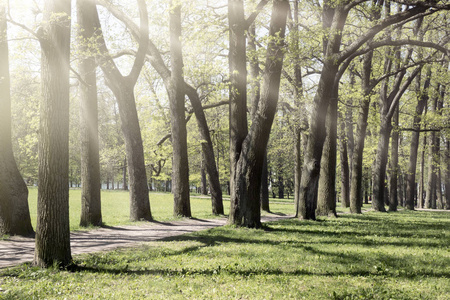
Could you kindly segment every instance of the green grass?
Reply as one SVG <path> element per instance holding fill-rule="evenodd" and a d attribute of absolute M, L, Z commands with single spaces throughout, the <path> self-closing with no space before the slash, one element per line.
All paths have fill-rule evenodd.
<path fill-rule="evenodd" d="M 0 299 L 265 299 L 425 299 L 436 300 L 450 299 L 450 214 L 446 212 L 411 212 L 403 211 L 396 213 L 366 213 L 362 215 L 344 215 L 336 219 L 321 219 L 315 222 L 309 221 L 287 220 L 268 224 L 265 231 L 223 227 L 154 242 L 135 248 L 117 250 L 112 252 L 75 256 L 78 269 L 68 272 L 55 269 L 42 270 L 26 265 L 0 271 Z"/>
<path fill-rule="evenodd" d="M 129 192 L 121 190 L 102 190 L 101 196 L 102 200 L 102 215 L 104 224 L 111 226 L 119 225 L 136 224 L 129 221 Z M 176 219 L 173 215 L 173 195 L 169 193 L 164 193 L 150 192 L 150 202 L 153 219 L 160 221 L 168 221 Z M 205 219 L 215 218 L 211 210 L 211 202 L 210 197 L 192 195 L 190 200 L 192 216 L 196 218 Z M 81 212 L 81 189 L 70 189 L 69 195 L 70 223 L 71 230 L 80 230 L 79 224 Z M 29 202 L 30 212 L 33 228 L 36 226 L 37 212 L 37 188 L 29 188 Z M 290 215 L 294 214 L 293 200 L 289 203 L 284 204 L 279 202 L 271 204 L 271 210 L 275 212 Z M 224 196 L 224 207 L 226 216 L 229 211 L 229 197 Z"/>

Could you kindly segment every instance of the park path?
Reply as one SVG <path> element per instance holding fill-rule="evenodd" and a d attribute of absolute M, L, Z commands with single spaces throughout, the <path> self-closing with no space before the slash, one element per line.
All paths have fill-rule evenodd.
<path fill-rule="evenodd" d="M 187 219 L 179 221 L 167 222 L 152 222 L 138 225 L 106 227 L 88 231 L 75 231 L 71 232 L 71 247 L 72 255 L 113 250 L 117 248 L 127 247 L 147 242 L 212 228 L 225 225 L 226 218 L 204 220 L 198 219 Z M 0 269 L 17 265 L 27 262 L 33 261 L 34 255 L 35 243 L 34 238 L 15 236 L 11 237 L 0 241 Z M 262 222 L 274 221 L 282 219 L 292 218 L 292 216 L 272 215 L 268 215 L 261 218 Z"/>

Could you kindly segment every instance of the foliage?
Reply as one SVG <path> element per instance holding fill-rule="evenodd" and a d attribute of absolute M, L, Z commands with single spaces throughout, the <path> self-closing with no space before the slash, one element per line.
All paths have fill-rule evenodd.
<path fill-rule="evenodd" d="M 337 219 L 316 222 L 292 220 L 269 223 L 264 231 L 223 227 L 153 242 L 134 248 L 76 256 L 75 261 L 77 267 L 70 271 L 61 271 L 57 269 L 41 270 L 25 265 L 0 271 L 0 299 L 36 299 L 40 298 L 55 299 L 109 299 L 113 298 L 142 299 L 370 299 L 448 299 L 450 295 L 448 266 L 450 262 L 448 246 L 450 240 L 448 212 L 403 212 L 389 214 L 369 213 L 362 215 L 343 215 Z"/>

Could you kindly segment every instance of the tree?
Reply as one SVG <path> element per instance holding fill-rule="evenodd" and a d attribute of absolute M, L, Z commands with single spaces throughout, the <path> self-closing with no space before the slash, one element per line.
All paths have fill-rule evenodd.
<path fill-rule="evenodd" d="M 77 15 L 79 27 L 79 45 L 81 56 L 79 66 L 81 97 L 80 125 L 81 139 L 81 174 L 82 196 L 81 215 L 80 226 L 87 226 L 91 225 L 98 226 L 102 226 L 101 202 L 100 189 L 101 185 L 100 174 L 99 152 L 98 129 L 98 113 L 97 94 L 96 71 L 96 64 L 94 55 L 92 54 L 95 49 L 90 48 L 89 45 L 95 42 L 95 29 L 94 25 L 95 15 L 95 3 L 89 0 L 77 0 Z"/>
<path fill-rule="evenodd" d="M 243 142 L 242 147 L 237 156 L 235 151 L 240 148 L 238 143 L 240 135 L 236 131 L 230 138 L 231 150 L 230 148 L 231 163 L 237 158 L 236 164 L 231 166 L 231 202 L 229 222 L 235 225 L 256 228 L 261 227 L 260 214 L 260 192 L 263 161 L 278 101 L 281 75 L 284 54 L 283 48 L 286 25 L 286 20 L 289 7 L 288 1 L 282 0 L 274 0 L 269 31 L 269 43 L 267 47 L 265 67 L 261 89 L 261 99 L 250 129 Z M 243 130 L 244 124 L 234 118 L 238 117 L 235 99 L 230 96 L 230 106 L 235 105 L 230 111 L 230 130 Z M 230 36 L 230 66 L 237 63 L 236 58 L 246 60 L 239 55 L 233 58 L 237 46 L 244 46 L 243 53 L 245 53 L 245 39 L 237 41 L 236 37 Z M 235 15 L 231 15 L 230 24 L 235 24 L 241 29 L 243 19 L 234 20 Z M 235 77 L 235 82 L 245 91 L 245 86 L 240 86 L 243 82 L 237 82 L 239 77 Z M 235 11 L 238 15 L 243 13 L 242 6 Z M 238 94 L 233 97 L 238 97 L 241 102 L 246 98 Z M 230 89 L 232 94 L 236 93 L 234 84 Z M 241 73 L 235 74 L 231 72 L 231 76 L 242 75 L 243 69 Z M 232 31 L 238 29 L 231 26 Z M 235 70 L 236 64 L 230 71 Z"/>
<path fill-rule="evenodd" d="M 376 47 L 383 45 L 394 45 L 386 40 L 378 43 L 365 44 L 371 40 L 380 32 L 392 25 L 400 22 L 409 20 L 418 14 L 424 13 L 428 8 L 429 3 L 415 3 L 416 5 L 403 12 L 388 16 L 381 20 L 377 21 L 350 44 L 341 50 L 341 43 L 344 26 L 350 11 L 361 2 L 341 1 L 334 4 L 334 11 L 333 20 L 329 30 L 327 30 L 327 38 L 324 44 L 325 49 L 322 70 L 314 100 L 313 110 L 311 116 L 311 128 L 303 166 L 302 181 L 299 200 L 298 211 L 298 217 L 301 219 L 315 219 L 316 195 L 320 169 L 323 145 L 326 136 L 323 131 L 325 124 L 325 113 L 333 99 L 337 100 L 332 96 L 334 83 L 337 82 L 336 76 L 347 68 L 349 63 L 356 57 L 365 53 Z M 401 41 L 401 43 L 408 43 L 408 41 Z"/>
<path fill-rule="evenodd" d="M 117 99 L 122 127 L 122 132 L 124 136 L 128 169 L 130 193 L 130 220 L 134 221 L 145 220 L 152 220 L 150 206 L 142 139 L 135 102 L 134 88 L 145 61 L 145 55 L 147 51 L 148 41 L 148 15 L 145 0 L 138 0 L 140 19 L 141 36 L 143 37 L 139 42 L 139 46 L 134 63 L 128 76 L 123 76 L 109 53 L 102 32 L 98 34 L 97 38 L 99 50 L 101 55 L 97 57 L 101 68 L 109 86 Z M 101 27 L 100 21 L 96 12 L 95 22 L 95 26 L 100 31 Z"/>
<path fill-rule="evenodd" d="M 170 1 L 170 11 L 169 15 L 170 31 L 171 73 L 171 81 L 169 86 L 166 86 L 168 92 L 169 98 L 171 118 L 172 140 L 173 151 L 172 170 L 172 192 L 174 195 L 174 216 L 192 217 L 191 216 L 189 189 L 189 170 L 187 150 L 187 137 L 185 116 L 184 112 L 185 108 L 184 103 L 185 94 L 184 89 L 182 48 L 180 39 L 181 35 L 181 4 Z"/>
<path fill-rule="evenodd" d="M 421 76 L 418 75 L 416 78 L 416 91 L 418 95 L 418 101 L 416 106 L 415 113 L 413 121 L 413 127 L 414 131 L 412 132 L 410 150 L 410 155 L 409 160 L 407 177 L 406 200 L 406 209 L 410 210 L 414 210 L 414 201 L 416 193 L 416 182 L 415 178 L 416 172 L 417 157 L 419 144 L 419 139 L 421 124 L 421 117 L 424 109 L 428 100 L 428 89 L 430 85 L 431 77 L 431 69 L 432 68 L 428 67 L 426 73 L 425 79 L 422 88 L 421 85 Z M 420 194 L 418 198 L 421 198 Z"/>
<path fill-rule="evenodd" d="M 34 233 L 31 222 L 28 204 L 28 190 L 24 181 L 17 167 L 13 152 L 11 136 L 11 109 L 10 86 L 9 61 L 9 55 L 7 37 L 6 5 L 0 1 L 0 146 L 0 171 L 0 236 L 5 234 L 14 235 L 30 235 Z"/>
<path fill-rule="evenodd" d="M 213 145 L 207 121 L 198 92 L 194 87 L 186 83 L 185 82 L 184 90 L 190 101 L 195 115 L 202 140 L 202 150 L 205 156 L 206 169 L 208 176 L 211 194 L 212 206 L 212 210 L 214 214 L 223 214 L 222 192 L 220 186 L 219 176 L 215 160 Z M 171 83 L 171 72 L 166 65 L 161 53 L 153 43 L 152 41 L 149 41 L 149 46 L 147 50 L 147 58 L 153 67 L 161 77 L 167 90 Z M 98 0 L 99 4 L 105 6 L 115 17 L 123 22 L 131 32 L 136 40 L 140 40 L 140 34 L 137 25 L 127 16 L 116 7 L 107 1 L 103 0 Z"/>
<path fill-rule="evenodd" d="M 42 98 L 40 108 L 39 166 L 39 174 L 36 241 L 34 264 L 41 267 L 49 267 L 55 264 L 66 266 L 71 263 L 69 216 L 69 194 L 68 177 L 69 155 L 68 143 L 69 131 L 69 85 L 71 0 L 45 0 L 43 22 L 38 32 L 39 40 L 41 46 Z"/>

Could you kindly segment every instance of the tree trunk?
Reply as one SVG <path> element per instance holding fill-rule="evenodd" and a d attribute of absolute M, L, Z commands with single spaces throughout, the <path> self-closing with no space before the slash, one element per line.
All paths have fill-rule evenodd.
<path fill-rule="evenodd" d="M 300 192 L 298 210 L 298 218 L 303 219 L 315 219 L 316 199 L 320 168 L 323 144 L 326 136 L 324 131 L 326 116 L 326 112 L 331 101 L 338 99 L 332 99 L 336 74 L 338 73 L 338 63 L 331 57 L 340 51 L 342 29 L 344 26 L 348 11 L 338 4 L 335 9 L 333 23 L 330 30 L 332 33 L 329 40 L 326 44 L 325 59 L 316 94 L 314 98 L 314 105 L 311 117 L 310 132 L 304 158 L 301 180 Z"/>
<path fill-rule="evenodd" d="M 413 125 L 414 132 L 412 132 L 410 148 L 410 155 L 409 159 L 407 179 L 406 198 L 406 209 L 410 210 L 414 210 L 414 200 L 416 192 L 416 179 L 415 181 L 418 149 L 419 145 L 420 129 L 421 116 L 426 105 L 428 100 L 428 89 L 430 85 L 431 75 L 431 68 L 427 68 L 427 72 L 425 81 L 422 90 L 420 84 L 420 76 L 417 77 L 416 82 L 416 89 L 419 93 L 418 102 L 416 106 L 416 112 L 414 116 Z"/>
<path fill-rule="evenodd" d="M 28 190 L 24 181 L 17 167 L 13 153 L 11 137 L 11 109 L 10 86 L 9 59 L 7 36 L 6 7 L 0 3 L 0 146 L 0 227 L 0 235 L 31 235 L 34 233 L 31 222 L 28 204 Z"/>
<path fill-rule="evenodd" d="M 181 35 L 181 4 L 177 4 L 170 8 L 170 37 L 171 69 L 171 81 L 169 87 L 167 87 L 170 107 L 173 155 L 172 164 L 172 192 L 174 196 L 174 216 L 191 217 L 190 199 L 189 190 L 189 169 L 187 149 L 187 134 L 185 118 L 185 95 L 183 75 L 183 63 L 181 43 L 180 39 Z"/>
<path fill-rule="evenodd" d="M 247 109 L 247 93 L 246 89 L 247 83 L 246 56 L 245 20 L 243 0 L 228 0 L 228 7 L 229 35 L 229 61 L 230 83 L 229 100 L 230 98 L 229 111 L 230 154 L 230 206 L 229 223 L 239 225 L 243 224 L 243 203 L 240 202 L 242 197 L 235 194 L 242 188 L 237 185 L 238 178 L 237 169 L 237 164 L 239 160 L 244 140 L 248 132 L 247 117 L 246 113 Z M 254 225 L 259 226 L 259 224 Z"/>
<path fill-rule="evenodd" d="M 447 140 L 446 145 L 446 156 L 445 154 L 447 169 L 446 167 L 445 180 L 445 192 L 446 204 L 445 209 L 450 210 L 450 141 Z"/>
<path fill-rule="evenodd" d="M 347 145 L 348 145 L 346 136 L 344 120 L 341 120 L 340 135 L 340 152 L 341 174 L 341 206 L 345 208 L 350 206 L 350 183 L 349 164 L 348 149 Z"/>
<path fill-rule="evenodd" d="M 399 119 L 399 109 L 398 104 L 393 118 L 394 130 L 392 134 L 391 145 L 391 155 L 390 168 L 389 191 L 389 211 L 397 211 L 398 203 L 398 197 L 397 193 L 398 187 L 398 173 L 399 167 L 398 168 L 399 135 L 398 127 Z"/>
<path fill-rule="evenodd" d="M 428 158 L 428 175 L 426 189 L 425 208 L 431 208 L 436 209 L 436 198 L 437 168 L 438 164 L 437 158 L 438 154 L 437 143 L 437 139 L 436 132 L 430 131 L 428 138 L 428 149 L 429 153 Z M 432 114 L 436 113 L 437 109 L 437 104 L 438 98 L 434 96 L 431 106 L 431 110 Z"/>
<path fill-rule="evenodd" d="M 147 182 L 142 139 L 135 101 L 134 88 L 145 60 L 145 56 L 148 44 L 148 15 L 146 5 L 144 0 L 138 0 L 141 28 L 141 34 L 144 38 L 140 39 L 139 46 L 134 63 L 128 76 L 123 76 L 118 69 L 109 53 L 101 31 L 97 37 L 98 45 L 101 56 L 98 57 L 99 63 L 106 78 L 107 83 L 116 97 L 119 108 L 119 113 L 122 123 L 121 128 L 124 136 L 128 171 L 130 194 L 130 221 L 148 220 L 152 220 L 150 208 L 148 187 Z M 101 25 L 96 12 L 95 27 L 100 29 Z"/>
<path fill-rule="evenodd" d="M 44 7 L 43 26 L 38 34 L 41 46 L 42 98 L 40 106 L 39 171 L 36 240 L 34 264 L 41 267 L 49 267 L 55 264 L 66 266 L 72 262 L 70 245 L 68 169 L 69 165 L 69 82 L 70 32 L 71 0 L 47 0 Z"/>
<path fill-rule="evenodd" d="M 223 207 L 222 192 L 219 179 L 219 175 L 214 156 L 214 151 L 208 126 L 203 108 L 197 90 L 193 87 L 185 83 L 185 92 L 191 103 L 197 122 L 202 141 L 202 150 L 205 156 L 206 167 L 211 195 L 212 205 L 212 212 L 215 214 L 223 214 Z M 157 47 L 150 41 L 147 51 L 149 55 L 147 57 L 152 65 L 164 81 L 166 88 L 170 86 L 171 78 L 171 72 L 167 67 Z M 133 21 L 133 20 L 115 6 L 108 2 L 103 0 L 98 0 L 99 4 L 108 8 L 115 17 L 125 23 L 136 40 L 140 40 L 141 35 L 137 26 Z"/>
<path fill-rule="evenodd" d="M 251 89 L 250 93 L 251 109 L 251 114 L 252 120 L 256 113 L 259 105 L 260 99 L 260 87 L 261 89 L 259 74 L 260 76 L 260 70 L 258 58 L 256 54 L 256 43 L 255 39 L 256 33 L 256 27 L 254 23 L 249 27 L 248 43 L 249 51 L 252 52 L 249 59 L 250 71 L 250 83 Z M 260 193 L 261 201 L 261 209 L 268 212 L 270 211 L 269 202 L 268 179 L 267 152 L 264 158 L 263 171 L 261 181 L 261 189 Z"/>
<path fill-rule="evenodd" d="M 205 168 L 204 155 L 202 155 L 201 168 L 201 194 L 203 195 L 207 195 L 208 193 L 207 184 Z"/>
<path fill-rule="evenodd" d="M 261 227 L 260 212 L 260 191 L 263 161 L 275 113 L 279 95 L 281 72 L 284 54 L 281 50 L 284 45 L 284 40 L 287 14 L 289 9 L 289 2 L 286 0 L 275 0 L 273 6 L 272 14 L 269 32 L 271 38 L 267 49 L 265 69 L 263 75 L 260 104 L 257 112 L 251 126 L 250 132 L 243 143 L 242 152 L 240 156 L 232 179 L 235 183 L 232 187 L 231 205 L 229 222 L 232 224 L 246 227 L 257 228 Z"/>
<path fill-rule="evenodd" d="M 86 227 L 90 225 L 97 226 L 102 226 L 101 201 L 101 185 L 99 155 L 98 124 L 98 107 L 97 100 L 96 67 L 95 58 L 89 54 L 94 50 L 89 47 L 90 43 L 94 37 L 95 33 L 94 21 L 95 17 L 94 3 L 89 0 L 77 0 L 77 13 L 78 23 L 80 27 L 78 35 L 81 42 L 79 46 L 82 57 L 80 61 L 79 67 L 81 98 L 80 126 L 81 144 L 81 179 L 82 185 L 80 226 Z"/>
<path fill-rule="evenodd" d="M 335 195 L 336 185 L 335 181 L 336 175 L 336 154 L 337 132 L 337 119 L 338 91 L 335 87 L 335 89 L 332 101 L 328 109 L 327 115 L 326 128 L 327 136 L 324 145 L 321 161 L 321 167 L 319 181 L 316 215 L 322 216 L 337 217 L 336 210 L 336 200 Z"/>
<path fill-rule="evenodd" d="M 427 140 L 427 134 L 424 134 L 423 138 L 421 154 L 420 166 L 420 170 L 419 185 L 417 199 L 417 207 L 419 208 L 423 208 L 424 206 L 424 184 L 425 178 L 424 180 L 425 174 L 425 156 Z"/>
<path fill-rule="evenodd" d="M 372 75 L 372 70 L 373 50 L 364 55 L 362 70 L 363 77 L 362 82 L 363 97 L 360 103 L 359 111 L 356 129 L 356 142 L 354 146 L 352 157 L 351 167 L 350 202 L 350 212 L 360 214 L 362 205 L 363 175 L 363 154 L 366 135 L 367 124 L 371 99 L 370 93 L 372 92 L 370 79 Z"/>
<path fill-rule="evenodd" d="M 385 202 L 384 195 L 385 197 L 386 180 L 385 182 L 386 167 L 388 159 L 388 150 L 390 134 L 392 127 L 389 120 L 383 119 L 381 122 L 379 131 L 380 135 L 377 149 L 373 175 L 373 191 L 372 206 L 375 211 L 385 212 Z"/>
<path fill-rule="evenodd" d="M 264 156 L 264 160 L 263 167 L 261 182 L 261 189 L 260 193 L 261 203 L 261 208 L 263 211 L 270 212 L 269 197 L 268 175 L 267 150 Z"/>

